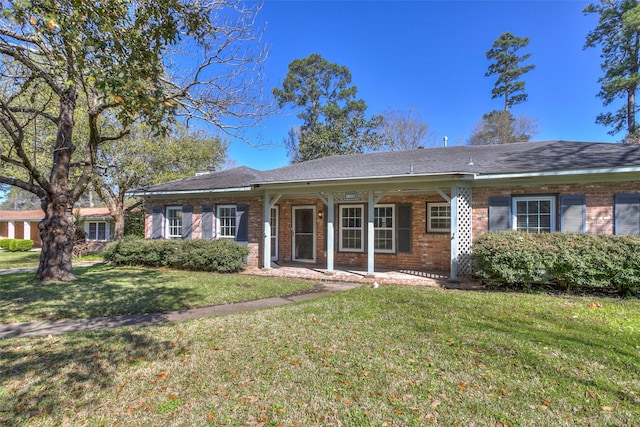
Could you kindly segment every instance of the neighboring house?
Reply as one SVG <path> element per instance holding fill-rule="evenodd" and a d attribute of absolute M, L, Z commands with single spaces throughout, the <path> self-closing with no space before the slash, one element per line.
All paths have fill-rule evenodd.
<path fill-rule="evenodd" d="M 38 224 L 44 217 L 44 212 L 40 210 L 17 211 L 9 210 L 0 210 L 0 239 L 13 238 L 34 240 L 34 247 L 41 248 L 41 242 L 39 233 Z M 107 208 L 76 208 L 73 215 L 77 215 L 80 227 L 86 232 L 87 240 L 97 242 L 105 242 L 110 241 L 113 234 L 113 220 Z"/>
<path fill-rule="evenodd" d="M 249 246 L 248 265 L 270 269 L 272 261 L 309 263 L 332 273 L 336 265 L 365 267 L 371 276 L 380 268 L 412 270 L 448 270 L 452 279 L 470 273 L 470 255 L 473 237 L 490 230 L 516 229 L 531 232 L 569 232 L 603 234 L 640 234 L 640 146 L 600 143 L 552 141 L 486 146 L 460 146 L 337 156 L 319 159 L 266 171 L 259 171 L 244 167 L 211 173 L 133 191 L 130 195 L 145 197 L 146 237 L 152 239 L 190 238 L 215 239 L 233 239 Z"/>

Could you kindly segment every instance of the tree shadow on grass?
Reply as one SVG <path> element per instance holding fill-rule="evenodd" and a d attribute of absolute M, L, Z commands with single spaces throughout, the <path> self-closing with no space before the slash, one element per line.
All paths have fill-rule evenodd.
<path fill-rule="evenodd" d="M 149 269 L 132 269 L 115 268 L 104 265 L 75 268 L 76 281 L 43 285 L 35 282 L 33 273 L 22 273 L 3 276 L 0 286 L 0 310 L 4 319 L 51 320 L 102 317 L 119 315 L 162 312 L 192 308 L 199 299 L 197 291 L 186 286 L 176 285 L 172 278 L 177 278 L 176 274 Z M 0 324 L 7 321 L 0 319 Z"/>
<path fill-rule="evenodd" d="M 174 356 L 179 350 L 172 341 L 162 340 L 155 332 L 156 326 L 135 330 L 123 329 L 63 335 L 36 339 L 16 339 L 0 340 L 0 396 L 0 425 L 10 426 L 27 424 L 37 417 L 45 417 L 55 425 L 65 422 L 74 424 L 73 417 L 80 412 L 91 417 L 91 411 L 101 406 L 101 401 L 118 395 L 112 391 L 123 386 L 116 376 L 118 372 L 134 364 L 149 363 Z"/>

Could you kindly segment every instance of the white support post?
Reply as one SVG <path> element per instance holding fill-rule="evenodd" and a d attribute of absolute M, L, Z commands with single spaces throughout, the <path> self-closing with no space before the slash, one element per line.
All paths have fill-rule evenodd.
<path fill-rule="evenodd" d="M 263 252 L 263 269 L 271 269 L 271 234 L 270 215 L 271 211 L 270 194 L 266 192 L 263 197 L 263 209 L 264 229 Z"/>
<path fill-rule="evenodd" d="M 8 236 L 6 236 L 10 239 L 14 239 L 15 237 L 15 221 L 9 221 L 8 224 Z"/>
<path fill-rule="evenodd" d="M 332 275 L 334 272 L 334 256 L 335 252 L 334 241 L 334 225 L 335 217 L 334 198 L 334 194 L 335 193 L 331 192 L 328 194 L 327 207 L 327 273 Z"/>
<path fill-rule="evenodd" d="M 374 250 L 374 205 L 375 207 L 373 190 L 370 190 L 368 193 L 367 234 L 367 253 L 368 257 L 367 270 L 367 276 L 373 277 L 375 275 L 374 262 L 375 257 Z"/>
<path fill-rule="evenodd" d="M 23 224 L 23 239 L 28 240 L 32 239 L 31 238 L 31 229 L 30 222 L 26 221 L 24 221 Z"/>

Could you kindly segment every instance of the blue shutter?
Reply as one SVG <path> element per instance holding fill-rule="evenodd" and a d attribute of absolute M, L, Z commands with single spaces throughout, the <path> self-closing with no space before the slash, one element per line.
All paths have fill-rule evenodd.
<path fill-rule="evenodd" d="M 213 237 L 213 206 L 202 206 L 202 239 L 207 240 L 211 240 Z"/>
<path fill-rule="evenodd" d="M 640 194 L 617 194 L 615 197 L 615 226 L 614 233 L 619 235 L 628 234 L 640 234 Z"/>
<path fill-rule="evenodd" d="M 574 233 L 586 233 L 586 199 L 585 195 L 565 195 L 560 198 L 561 209 L 560 214 L 560 231 Z"/>
<path fill-rule="evenodd" d="M 236 236 L 235 240 L 239 242 L 248 242 L 248 216 L 249 206 L 245 204 L 238 204 L 236 207 Z"/>
<path fill-rule="evenodd" d="M 412 244 L 411 237 L 411 222 L 412 224 L 411 212 L 412 204 L 400 204 L 396 206 L 397 216 L 397 240 L 396 245 L 398 253 L 411 253 Z"/>
<path fill-rule="evenodd" d="M 191 239 L 192 235 L 192 221 L 193 207 L 189 205 L 183 205 L 182 208 L 182 239 Z"/>
<path fill-rule="evenodd" d="M 152 206 L 152 239 L 162 239 L 163 235 L 163 206 Z"/>
<path fill-rule="evenodd" d="M 509 197 L 494 197 L 489 199 L 489 231 L 503 231 L 512 229 L 511 198 Z"/>

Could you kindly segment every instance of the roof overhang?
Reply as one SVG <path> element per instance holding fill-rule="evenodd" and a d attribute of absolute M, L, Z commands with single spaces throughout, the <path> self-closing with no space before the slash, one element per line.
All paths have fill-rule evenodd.
<path fill-rule="evenodd" d="M 224 193 L 241 192 L 245 192 L 253 190 L 253 186 L 246 186 L 244 187 L 239 187 L 219 189 L 211 189 L 189 190 L 156 191 L 147 191 L 143 190 L 127 192 L 127 196 L 132 197 L 168 196 L 198 195 L 207 194 Z"/>

